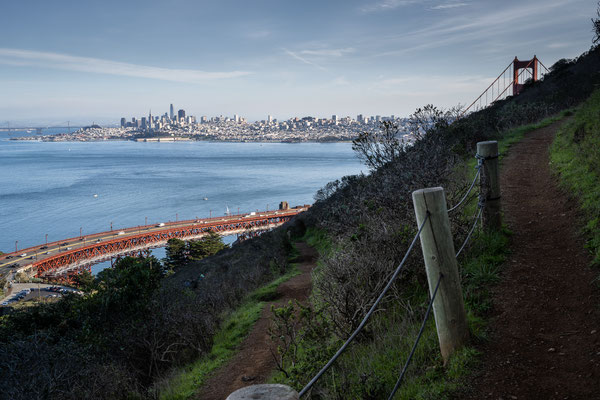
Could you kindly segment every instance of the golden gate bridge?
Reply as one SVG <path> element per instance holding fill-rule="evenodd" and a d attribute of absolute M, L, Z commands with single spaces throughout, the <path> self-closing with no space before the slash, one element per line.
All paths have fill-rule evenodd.
<path fill-rule="evenodd" d="M 22 249 L 0 256 L 0 271 L 5 274 L 16 271 L 23 272 L 46 280 L 57 281 L 71 281 L 73 276 L 83 271 L 90 271 L 91 265 L 120 256 L 138 253 L 151 248 L 165 246 L 169 239 L 196 240 L 213 232 L 223 236 L 237 234 L 247 237 L 253 236 L 252 232 L 268 230 L 283 224 L 298 214 L 307 210 L 311 205 L 305 205 L 281 210 L 257 212 L 202 219 L 187 220 L 126 228 L 66 239 Z"/>
<path fill-rule="evenodd" d="M 519 94 L 527 82 L 534 82 L 538 80 L 549 71 L 539 59 L 535 56 L 529 60 L 520 60 L 516 57 L 511 62 L 485 90 L 468 106 L 462 111 L 459 117 L 466 115 L 469 112 L 477 111 L 487 107 L 497 101 L 502 100 L 510 96 L 515 96 Z"/>

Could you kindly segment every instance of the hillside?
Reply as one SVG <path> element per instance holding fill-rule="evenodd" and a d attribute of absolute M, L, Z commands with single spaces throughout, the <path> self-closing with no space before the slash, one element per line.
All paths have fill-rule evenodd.
<path fill-rule="evenodd" d="M 264 303 L 276 296 L 276 285 L 293 275 L 294 240 L 302 240 L 319 250 L 319 263 L 312 275 L 312 294 L 302 311 L 276 312 L 281 332 L 273 331 L 275 347 L 292 335 L 296 340 L 292 349 L 279 354 L 280 370 L 268 379 L 301 389 L 357 327 L 406 252 L 416 232 L 411 192 L 424 187 L 444 186 L 449 204 L 456 204 L 472 181 L 476 142 L 499 139 L 502 153 L 527 132 L 532 134 L 567 115 L 559 112 L 583 102 L 600 82 L 600 49 L 596 48 L 575 60 L 557 63 L 543 80 L 525 88 L 523 93 L 454 122 L 455 114 L 428 105 L 411 116 L 414 130 L 421 133 L 412 147 L 397 147 L 367 175 L 344 177 L 320 189 L 310 210 L 287 225 L 198 262 L 191 262 L 171 272 L 154 259 L 128 259 L 100 277 L 87 295 L 3 316 L 0 325 L 0 386 L 11 390 L 0 391 L 0 398 L 150 398 L 154 397 L 187 398 L 197 395 L 209 371 L 199 377 L 194 368 L 204 359 L 222 366 L 260 314 Z M 311 398 L 386 398 L 398 377 L 398 373 L 414 342 L 428 303 L 428 289 L 420 251 L 412 251 L 400 275 L 357 340 L 310 392 Z M 442 398 L 451 396 L 467 379 L 477 361 L 478 346 L 489 339 L 486 320 L 495 309 L 494 284 L 503 282 L 507 253 L 514 248 L 507 231 L 490 233 L 476 232 L 459 260 L 461 276 L 473 345 L 460 350 L 445 366 L 440 357 L 433 318 L 425 325 L 424 334 L 397 398 Z M 583 200 L 591 249 L 597 252 L 598 154 L 597 94 L 560 135 L 553 160 L 575 194 Z M 476 200 L 472 198 L 450 218 L 456 249 L 466 240 L 476 211 Z M 573 155 L 581 156 L 585 171 L 571 171 Z M 227 357 L 212 354 L 215 343 L 220 343 Z M 225 332 L 233 332 L 231 341 L 219 342 Z M 357 151 L 368 157 L 370 153 L 358 144 Z M 186 382 L 185 391 L 172 382 Z M 528 187 L 518 182 L 516 190 Z"/>
<path fill-rule="evenodd" d="M 302 322 L 321 326 L 322 332 L 307 332 L 301 329 L 296 334 L 318 337 L 317 342 L 306 339 L 299 345 L 301 356 L 286 359 L 289 367 L 274 379 L 301 389 L 360 321 L 385 281 L 402 257 L 415 230 L 410 193 L 418 188 L 441 185 L 446 189 L 450 204 L 456 203 L 472 176 L 469 158 L 473 155 L 476 142 L 493 139 L 500 140 L 504 150 L 525 133 L 552 123 L 556 118 L 537 125 L 524 126 L 577 104 L 587 98 L 600 80 L 600 55 L 597 48 L 574 60 L 561 60 L 541 82 L 528 85 L 521 95 L 498 103 L 451 125 L 446 122 L 449 115 L 431 108 L 421 110 L 412 117 L 416 125 L 428 118 L 436 121 L 435 126 L 408 151 L 398 153 L 396 158 L 365 176 L 346 177 L 330 184 L 317 193 L 315 205 L 287 228 L 310 243 L 322 249 L 318 268 L 313 275 L 314 284 L 311 302 L 320 314 L 316 320 Z M 335 388 L 344 388 L 344 398 L 379 398 L 385 395 L 396 379 L 398 360 L 404 359 L 415 335 L 426 304 L 426 282 L 420 254 L 412 254 L 392 296 L 385 300 L 386 316 L 377 317 L 368 325 L 366 334 L 337 362 L 332 373 L 323 377 L 312 393 L 313 397 L 336 398 Z M 461 262 L 464 288 L 475 344 L 486 339 L 482 318 L 487 318 L 492 308 L 491 285 L 500 280 L 500 266 L 506 255 L 508 237 L 501 235 L 478 235 Z M 470 364 L 476 360 L 474 348 L 469 348 L 457 356 L 453 365 L 442 375 L 434 330 L 431 321 L 425 332 L 425 343 L 418 353 L 401 398 L 449 396 L 468 373 Z M 470 226 L 470 207 L 464 213 L 451 218 L 457 247 L 462 243 Z M 405 336 L 400 343 L 395 338 Z"/>

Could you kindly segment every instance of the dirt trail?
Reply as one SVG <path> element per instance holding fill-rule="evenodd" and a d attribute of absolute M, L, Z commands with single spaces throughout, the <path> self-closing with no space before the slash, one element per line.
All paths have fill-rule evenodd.
<path fill-rule="evenodd" d="M 483 352 L 483 364 L 472 381 L 472 390 L 461 394 L 457 398 L 476 399 L 600 399 L 600 296 L 593 282 L 599 273 L 589 268 L 590 259 L 578 234 L 579 222 L 576 202 L 570 199 L 558 188 L 556 179 L 550 172 L 548 150 L 560 122 L 532 132 L 512 148 L 502 164 L 501 175 L 502 203 L 506 223 L 513 232 L 512 253 L 506 263 L 502 282 L 493 290 L 492 333 L 489 341 L 479 349 Z"/>
<path fill-rule="evenodd" d="M 271 314 L 270 310 L 271 304 L 278 306 L 285 304 L 293 298 L 301 302 L 306 302 L 311 290 L 311 277 L 310 273 L 316 264 L 317 254 L 315 250 L 304 243 L 296 243 L 300 254 L 296 261 L 302 273 L 282 284 L 277 289 L 278 297 L 276 301 L 269 303 L 265 306 L 259 319 L 248 336 L 243 342 L 239 351 L 228 363 L 213 374 L 196 398 L 204 400 L 223 400 L 235 390 L 249 385 L 264 383 L 268 378 L 276 366 L 269 349 L 270 340 L 267 333 L 270 322 L 269 318 Z"/>

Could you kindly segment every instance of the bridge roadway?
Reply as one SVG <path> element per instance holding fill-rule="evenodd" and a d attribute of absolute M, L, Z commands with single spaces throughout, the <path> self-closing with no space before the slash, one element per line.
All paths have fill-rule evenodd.
<path fill-rule="evenodd" d="M 190 240 L 201 238 L 211 231 L 223 236 L 257 230 L 270 229 L 290 220 L 294 216 L 308 209 L 309 205 L 284 210 L 268 211 L 219 217 L 169 222 L 107 231 L 53 242 L 23 249 L 0 256 L 0 276 L 6 276 L 10 281 L 16 272 L 25 271 L 42 278 L 54 278 L 58 276 L 73 273 L 110 258 L 164 245 L 171 238 Z"/>

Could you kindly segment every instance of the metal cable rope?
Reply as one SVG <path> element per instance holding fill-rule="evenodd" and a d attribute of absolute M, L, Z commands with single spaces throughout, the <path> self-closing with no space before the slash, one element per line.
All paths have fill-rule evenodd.
<path fill-rule="evenodd" d="M 433 293 L 430 300 L 422 323 L 417 337 L 414 343 L 410 353 L 406 361 L 399 377 L 388 399 L 391 400 L 399 388 L 402 382 L 404 376 L 406 372 L 411 361 L 417 346 L 422 336 L 424 329 L 432 308 L 433 302 L 435 298 L 440 284 L 443 277 L 441 273 Z"/>
<path fill-rule="evenodd" d="M 458 208 L 465 201 L 475 185 L 476 182 L 481 172 L 481 169 L 483 164 L 482 159 L 479 159 L 479 162 L 477 166 L 476 165 L 477 172 L 469 188 L 460 201 L 454 206 L 449 209 L 448 208 L 448 213 L 452 212 Z"/>
<path fill-rule="evenodd" d="M 304 388 L 300 391 L 299 396 L 300 397 L 307 393 L 307 392 L 330 367 L 337 359 L 363 328 L 368 320 L 375 310 L 382 299 L 390 288 L 394 280 L 396 279 L 405 263 L 428 219 L 430 214 L 428 212 L 418 230 L 401 262 L 386 285 L 357 328 L 330 360 Z"/>
<path fill-rule="evenodd" d="M 483 207 L 482 203 L 481 205 L 480 203 L 478 207 L 479 209 L 478 213 L 474 219 L 474 222 L 467 236 L 467 237 L 459 250 L 456 254 L 456 259 L 460 255 L 463 250 L 468 242 L 477 224 L 479 218 L 482 213 Z"/>

